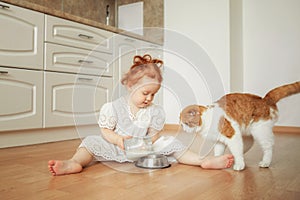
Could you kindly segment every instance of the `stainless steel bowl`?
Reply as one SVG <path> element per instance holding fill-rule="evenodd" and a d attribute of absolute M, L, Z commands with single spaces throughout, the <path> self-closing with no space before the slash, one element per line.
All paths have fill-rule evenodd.
<path fill-rule="evenodd" d="M 166 156 L 158 154 L 151 154 L 140 158 L 136 161 L 135 166 L 142 168 L 153 169 L 159 169 L 166 168 L 171 166 Z"/>

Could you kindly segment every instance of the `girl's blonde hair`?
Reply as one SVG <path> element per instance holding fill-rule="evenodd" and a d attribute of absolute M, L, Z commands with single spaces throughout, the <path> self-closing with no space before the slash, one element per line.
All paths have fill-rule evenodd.
<path fill-rule="evenodd" d="M 152 59 L 152 58 L 149 54 L 145 54 L 143 57 L 138 55 L 134 57 L 133 62 L 133 64 L 130 69 L 123 77 L 121 81 L 122 84 L 127 86 L 131 86 L 137 83 L 142 77 L 146 76 L 150 78 L 156 79 L 160 84 L 163 80 L 162 75 L 160 68 L 161 68 L 163 64 L 163 61 L 158 59 Z"/>

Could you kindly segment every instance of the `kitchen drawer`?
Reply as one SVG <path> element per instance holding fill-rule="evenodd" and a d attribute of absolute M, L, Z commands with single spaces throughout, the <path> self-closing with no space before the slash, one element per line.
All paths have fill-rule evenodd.
<path fill-rule="evenodd" d="M 45 43 L 45 70 L 50 71 L 66 72 L 75 73 L 85 74 L 100 75 L 112 76 L 112 67 L 109 66 L 112 60 L 112 54 L 94 51 L 92 51 L 76 48 L 70 47 L 49 43 Z"/>
<path fill-rule="evenodd" d="M 43 77 L 43 72 L 39 71 L 19 69 L 9 68 L 0 67 L 0 92 L 1 90 L 0 99 L 0 131 L 4 131 L 13 130 L 23 129 L 42 128 L 42 105 Z"/>
<path fill-rule="evenodd" d="M 112 53 L 113 51 L 112 45 L 112 41 L 113 33 L 108 31 L 103 30 L 64 19 L 59 18 L 47 15 L 45 17 L 45 25 L 46 29 L 45 34 L 45 41 L 54 43 L 59 44 L 67 45 L 69 46 L 81 48 L 103 52 Z"/>
<path fill-rule="evenodd" d="M 39 69 L 43 69 L 43 50 L 44 28 L 44 14 L 8 4 L 0 2 L 0 28 L 1 26 L 0 35 L 0 65 L 2 66 L 22 68 Z"/>
<path fill-rule="evenodd" d="M 67 126 L 76 125 L 97 124 L 99 112 L 103 104 L 109 100 L 112 89 L 112 78 L 83 75 L 79 75 L 63 73 L 49 72 L 45 72 L 44 82 L 45 80 L 44 121 L 44 125 L 46 128 L 51 127 Z"/>

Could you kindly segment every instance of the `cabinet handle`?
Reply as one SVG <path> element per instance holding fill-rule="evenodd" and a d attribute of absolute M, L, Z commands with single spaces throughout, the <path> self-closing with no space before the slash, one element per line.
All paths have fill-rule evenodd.
<path fill-rule="evenodd" d="M 0 4 L 0 7 L 3 9 L 9 9 L 10 7 L 6 5 Z"/>
<path fill-rule="evenodd" d="M 151 45 L 153 44 L 149 45 L 151 48 L 159 48 L 159 46 L 155 45 Z"/>
<path fill-rule="evenodd" d="M 78 80 L 83 81 L 92 81 L 94 79 L 90 78 L 79 77 Z"/>
<path fill-rule="evenodd" d="M 123 40 L 130 42 L 135 42 L 136 40 L 130 38 L 126 38 Z"/>
<path fill-rule="evenodd" d="M 77 35 L 81 38 L 88 39 L 92 39 L 94 37 L 92 36 L 91 36 L 83 34 L 81 34 Z"/>
<path fill-rule="evenodd" d="M 78 60 L 79 63 L 85 63 L 92 64 L 93 62 L 94 61 L 84 60 Z"/>
<path fill-rule="evenodd" d="M 8 71 L 0 71 L 0 74 L 8 74 Z"/>

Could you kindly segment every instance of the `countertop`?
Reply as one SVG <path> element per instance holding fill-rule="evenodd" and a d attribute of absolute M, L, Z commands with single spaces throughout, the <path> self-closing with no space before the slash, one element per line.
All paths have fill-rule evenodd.
<path fill-rule="evenodd" d="M 62 18 L 68 20 L 76 22 L 105 30 L 119 34 L 120 34 L 142 40 L 158 44 L 161 44 L 161 42 L 157 40 L 155 42 L 154 40 L 144 36 L 139 35 L 111 26 L 92 20 L 73 15 L 68 13 L 53 9 L 36 4 L 25 1 L 19 0 L 1 0 L 0 2 L 8 3 L 17 6 L 25 8 L 39 12 L 50 15 Z"/>

